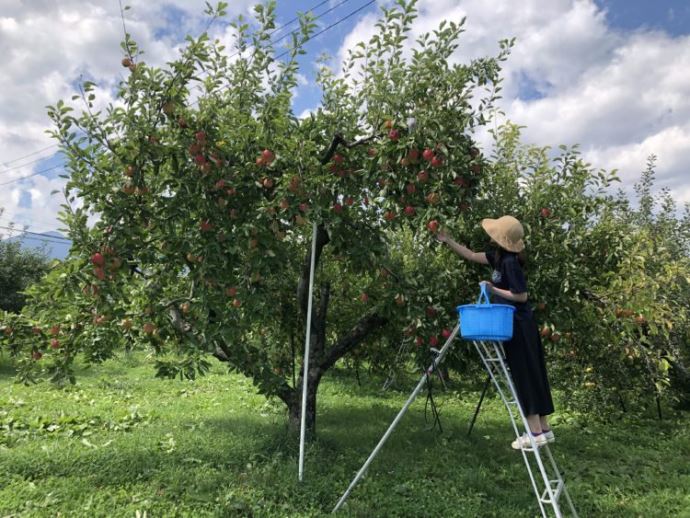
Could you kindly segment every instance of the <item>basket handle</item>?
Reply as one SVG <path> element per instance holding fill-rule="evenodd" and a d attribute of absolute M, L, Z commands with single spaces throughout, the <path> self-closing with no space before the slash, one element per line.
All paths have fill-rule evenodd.
<path fill-rule="evenodd" d="M 488 283 L 483 282 L 481 283 L 480 284 L 480 294 L 478 300 L 477 299 L 477 304 L 482 304 L 482 298 L 484 298 L 485 304 L 490 304 L 490 298 L 488 293 L 487 284 Z"/>

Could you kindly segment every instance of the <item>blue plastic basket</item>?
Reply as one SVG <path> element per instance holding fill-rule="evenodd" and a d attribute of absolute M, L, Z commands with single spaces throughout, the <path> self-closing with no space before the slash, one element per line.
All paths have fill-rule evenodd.
<path fill-rule="evenodd" d="M 466 340 L 505 341 L 511 339 L 513 334 L 513 314 L 515 310 L 515 306 L 504 304 L 491 304 L 489 298 L 485 284 L 482 284 L 479 298 L 476 304 L 461 305 L 456 308 L 459 314 L 461 337 Z"/>

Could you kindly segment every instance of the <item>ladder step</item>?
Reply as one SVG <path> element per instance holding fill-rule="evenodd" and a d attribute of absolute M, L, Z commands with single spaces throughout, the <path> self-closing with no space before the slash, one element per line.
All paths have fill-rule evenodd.
<path fill-rule="evenodd" d="M 540 498 L 541 502 L 551 504 L 557 504 L 564 487 L 564 480 L 549 480 L 550 485 L 554 500 L 552 501 L 549 495 L 548 489 L 545 489 Z"/>

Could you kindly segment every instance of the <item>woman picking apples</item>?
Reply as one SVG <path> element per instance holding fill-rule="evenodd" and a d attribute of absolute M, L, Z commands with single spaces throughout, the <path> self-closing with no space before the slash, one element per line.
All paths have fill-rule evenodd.
<path fill-rule="evenodd" d="M 523 227 L 517 219 L 511 216 L 504 216 L 497 219 L 484 219 L 481 223 L 482 227 L 491 239 L 491 243 L 485 252 L 475 252 L 456 242 L 442 231 L 437 234 L 437 239 L 446 244 L 456 253 L 464 259 L 476 263 L 488 265 L 493 269 L 491 282 L 485 281 L 489 293 L 495 295 L 498 303 L 514 305 L 513 337 L 505 343 L 506 360 L 509 366 L 519 401 L 536 444 L 540 446 L 554 441 L 555 437 L 548 423 L 547 416 L 555 412 L 545 365 L 544 354 L 539 331 L 528 300 L 527 286 L 523 270 L 524 256 Z M 511 444 L 515 450 L 530 446 L 530 440 L 526 433 Z"/>

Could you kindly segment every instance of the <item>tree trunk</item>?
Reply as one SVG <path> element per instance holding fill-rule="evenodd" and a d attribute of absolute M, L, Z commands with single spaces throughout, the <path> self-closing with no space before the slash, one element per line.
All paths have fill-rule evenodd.
<path fill-rule="evenodd" d="M 318 386 L 322 375 L 315 377 L 309 376 L 307 385 L 306 416 L 306 434 L 307 440 L 313 439 L 316 434 L 316 407 Z M 294 392 L 294 396 L 287 405 L 288 406 L 289 426 L 289 430 L 293 433 L 299 433 L 301 428 L 302 392 L 302 385 L 301 383 L 302 377 L 300 377 L 300 383 Z"/>

